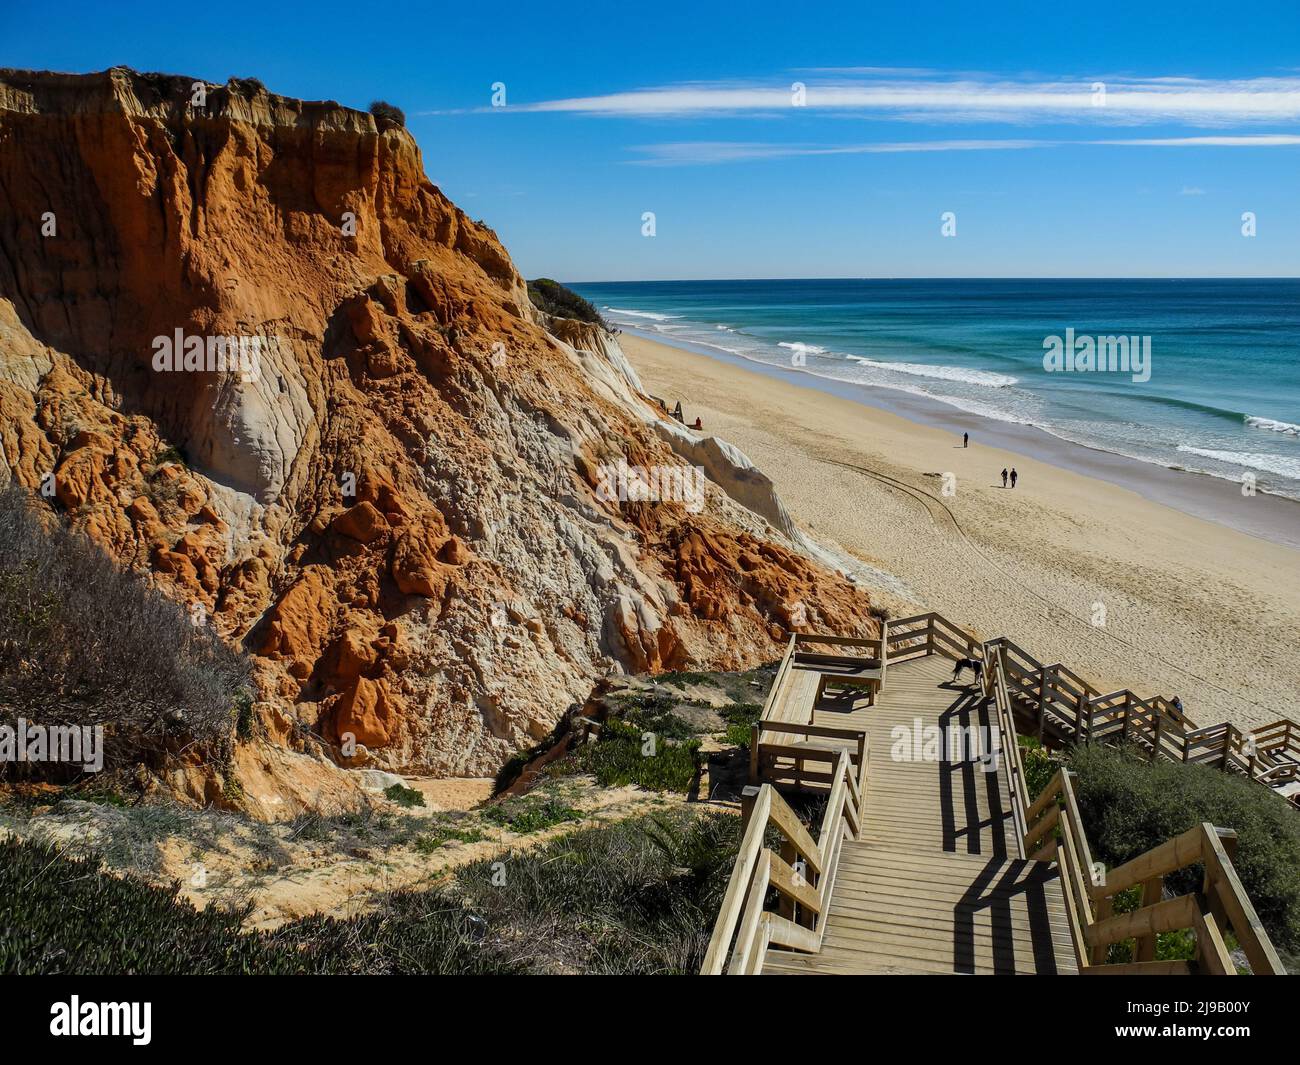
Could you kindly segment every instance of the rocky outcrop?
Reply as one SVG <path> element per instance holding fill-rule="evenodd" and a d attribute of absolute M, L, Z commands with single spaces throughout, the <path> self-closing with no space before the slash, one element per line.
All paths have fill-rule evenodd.
<path fill-rule="evenodd" d="M 864 593 L 809 557 L 762 489 L 706 483 L 698 505 L 607 492 L 613 467 L 681 471 L 683 457 L 718 474 L 725 464 L 664 439 L 616 340 L 598 327 L 546 318 L 529 305 L 525 285 L 491 230 L 471 221 L 428 182 L 413 138 L 339 105 L 283 99 L 248 81 L 220 86 L 117 69 L 87 76 L 0 72 L 0 182 L 9 209 L 0 227 L 0 466 L 111 551 L 258 658 L 257 742 L 282 753 L 235 759 L 257 778 L 260 809 L 274 810 L 274 775 L 292 756 L 450 774 L 486 774 L 543 733 L 608 671 L 738 667 L 774 657 L 790 626 L 873 632 Z"/>
<path fill-rule="evenodd" d="M 662 419 L 655 420 L 654 428 L 676 453 L 691 464 L 701 467 L 709 478 L 743 506 L 766 519 L 772 527 L 793 541 L 800 540 L 803 535 L 779 498 L 771 481 L 746 455 L 733 445 L 723 440 L 691 431 L 679 423 Z"/>

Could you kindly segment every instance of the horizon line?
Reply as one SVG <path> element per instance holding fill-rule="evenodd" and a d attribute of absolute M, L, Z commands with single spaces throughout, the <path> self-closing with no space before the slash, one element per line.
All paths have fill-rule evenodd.
<path fill-rule="evenodd" d="M 567 285 L 718 282 L 764 281 L 938 281 L 1195 281 L 1206 280 L 1229 281 L 1300 281 L 1300 275 L 1154 275 L 835 275 L 784 277 L 687 277 L 563 281 Z M 550 277 L 546 274 L 538 274 L 533 280 Z"/>

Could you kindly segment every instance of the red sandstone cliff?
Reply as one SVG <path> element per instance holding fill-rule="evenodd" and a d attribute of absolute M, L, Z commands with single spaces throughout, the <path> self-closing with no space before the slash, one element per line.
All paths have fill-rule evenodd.
<path fill-rule="evenodd" d="M 353 733 L 370 763 L 452 774 L 485 774 L 550 728 L 604 671 L 737 666 L 775 657 L 789 627 L 871 632 L 865 596 L 712 485 L 701 513 L 676 504 L 601 499 L 601 466 L 680 466 L 611 337 L 575 322 L 545 323 L 493 231 L 469 220 L 428 181 L 413 138 L 339 105 L 288 100 L 249 82 L 207 86 L 204 107 L 192 106 L 193 80 L 116 70 L 82 76 L 0 70 L 0 473 L 46 493 L 65 517 L 258 658 L 258 739 L 236 761 L 257 812 L 274 814 L 278 788 L 301 800 L 312 786 L 294 751 L 340 762 L 339 735 Z M 157 340 L 181 335 L 258 338 L 256 373 L 156 369 Z"/>

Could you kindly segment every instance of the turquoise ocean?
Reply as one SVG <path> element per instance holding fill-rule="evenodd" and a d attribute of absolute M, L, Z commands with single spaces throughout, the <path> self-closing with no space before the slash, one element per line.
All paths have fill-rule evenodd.
<path fill-rule="evenodd" d="M 693 348 L 867 388 L 912 393 L 980 417 L 1038 427 L 1064 440 L 1147 462 L 1237 481 L 1250 474 L 1261 490 L 1300 499 L 1300 280 L 836 279 L 589 283 L 570 284 L 616 326 Z M 1043 361 L 1054 339 L 1069 336 L 1082 351 L 1087 338 L 1128 336 L 1150 346 L 1149 380 L 1131 371 L 1048 371 Z"/>

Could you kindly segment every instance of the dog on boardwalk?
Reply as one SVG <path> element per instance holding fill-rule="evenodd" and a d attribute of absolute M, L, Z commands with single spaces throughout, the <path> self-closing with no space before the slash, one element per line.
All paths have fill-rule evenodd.
<path fill-rule="evenodd" d="M 960 658 L 956 662 L 952 677 L 952 682 L 957 682 L 964 670 L 969 669 L 973 672 L 975 685 L 979 685 L 982 681 L 983 667 L 982 661 L 970 658 Z"/>

